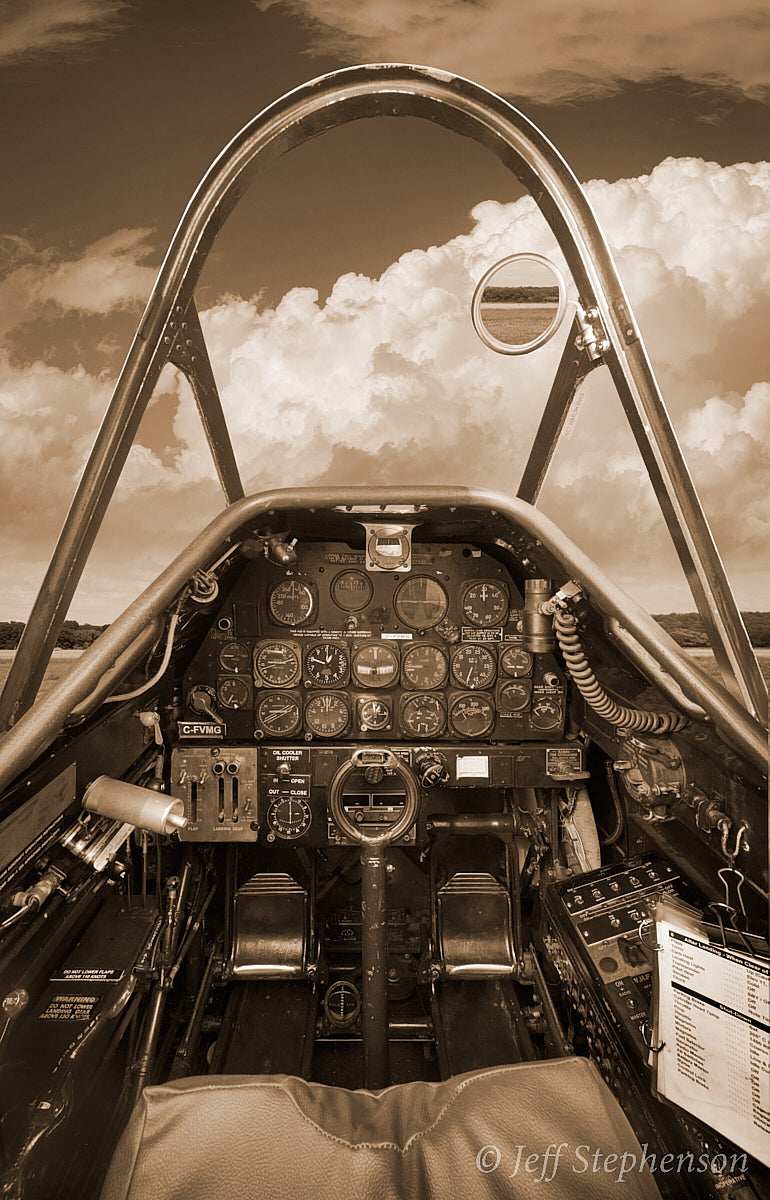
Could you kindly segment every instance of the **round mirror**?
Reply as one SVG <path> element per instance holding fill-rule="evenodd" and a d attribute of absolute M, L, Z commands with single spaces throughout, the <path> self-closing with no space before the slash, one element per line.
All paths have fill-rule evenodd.
<path fill-rule="evenodd" d="M 533 253 L 523 253 L 508 257 L 493 265 L 484 275 L 475 289 L 472 304 L 472 320 L 477 333 L 490 348 L 505 354 L 524 354 L 540 346 L 553 336 L 562 321 L 566 307 L 566 289 L 562 275 L 553 263 L 544 257 Z"/>

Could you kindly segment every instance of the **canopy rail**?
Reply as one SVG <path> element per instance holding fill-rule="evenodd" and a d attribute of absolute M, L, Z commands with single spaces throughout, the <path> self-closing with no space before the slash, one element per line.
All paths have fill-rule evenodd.
<path fill-rule="evenodd" d="M 220 478 L 229 498 L 243 493 L 208 358 L 184 359 L 179 325 L 186 320 L 195 345 L 203 345 L 191 298 L 217 233 L 249 185 L 257 169 L 320 133 L 349 121 L 381 115 L 414 116 L 431 120 L 487 146 L 527 186 L 555 235 L 578 288 L 583 310 L 595 309 L 609 345 L 602 357 L 610 369 L 726 685 L 736 688 L 747 711 L 765 719 L 766 688 L 712 536 L 676 438 L 610 252 L 579 183 L 554 147 L 527 118 L 503 99 L 469 81 L 431 68 L 386 64 L 347 68 L 306 84 L 277 101 L 245 126 L 214 162 L 192 198 L 172 239 L 25 629 L 0 701 L 0 730 L 10 727 L 33 702 L 112 494 L 161 371 L 167 361 L 177 361 L 190 377 Z M 529 464 L 530 479 L 543 475 L 564 421 L 556 417 Z M 575 386 L 563 401 L 565 413 Z"/>

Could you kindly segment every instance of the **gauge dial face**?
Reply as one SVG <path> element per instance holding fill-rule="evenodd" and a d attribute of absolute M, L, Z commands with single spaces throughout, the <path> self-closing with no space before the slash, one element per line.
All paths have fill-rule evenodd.
<path fill-rule="evenodd" d="M 360 698 L 357 703 L 358 717 L 360 729 L 365 732 L 369 730 L 381 730 L 389 726 L 391 718 L 391 710 L 389 704 L 375 696 L 367 698 Z"/>
<path fill-rule="evenodd" d="M 256 648 L 254 664 L 256 673 L 265 686 L 274 687 L 285 687 L 294 683 L 299 677 L 301 670 L 301 660 L 297 648 L 286 642 L 266 642 Z"/>
<path fill-rule="evenodd" d="M 445 731 L 446 715 L 442 699 L 438 696 L 430 694 L 413 694 L 404 699 L 401 714 L 401 722 L 404 732 L 410 736 L 419 737 L 433 737 Z"/>
<path fill-rule="evenodd" d="M 332 582 L 330 591 L 332 600 L 342 610 L 350 613 L 360 611 L 370 603 L 373 595 L 373 584 L 367 575 L 360 571 L 354 570 L 348 570 L 338 573 Z"/>
<path fill-rule="evenodd" d="M 494 725 L 495 711 L 493 704 L 485 695 L 463 695 L 455 698 L 450 707 L 449 714 L 449 720 L 452 730 L 459 735 L 465 737 L 481 737 L 490 731 Z"/>
<path fill-rule="evenodd" d="M 496 660 L 494 652 L 488 647 L 480 644 L 468 643 L 458 648 L 452 659 L 452 677 L 461 686 L 472 689 L 488 687 L 493 681 L 496 673 Z"/>
<path fill-rule="evenodd" d="M 382 688 L 390 686 L 397 680 L 399 672 L 399 661 L 397 653 L 391 646 L 383 643 L 371 643 L 363 646 L 356 651 L 353 658 L 353 675 L 357 682 L 367 688 Z"/>
<path fill-rule="evenodd" d="M 300 797 L 281 797 L 272 802 L 267 811 L 267 823 L 270 829 L 276 836 L 285 840 L 290 840 L 300 837 L 308 831 L 312 822 L 312 811 L 306 800 Z"/>
<path fill-rule="evenodd" d="M 269 596 L 269 613 L 273 620 L 279 624 L 287 626 L 298 626 L 307 621 L 313 613 L 315 605 L 313 592 L 309 586 L 296 579 L 288 579 L 280 582 L 273 587 Z"/>
<path fill-rule="evenodd" d="M 534 727 L 543 730 L 550 730 L 558 727 L 562 719 L 562 707 L 558 700 L 544 697 L 535 702 L 532 707 L 532 723 Z"/>
<path fill-rule="evenodd" d="M 337 686 L 347 680 L 349 667 L 349 657 L 346 647 L 338 642 L 325 641 L 312 646 L 307 652 L 305 658 L 305 674 L 314 683 L 320 686 L 329 687 Z"/>
<path fill-rule="evenodd" d="M 325 995 L 323 1005 L 327 1017 L 332 1024 L 341 1028 L 349 1026 L 356 1021 L 361 1010 L 361 997 L 355 985 L 346 980 L 339 980 L 330 986 Z"/>
<path fill-rule="evenodd" d="M 489 628 L 503 625 L 507 619 L 509 601 L 507 589 L 499 583 L 488 581 L 478 581 L 470 585 L 465 592 L 462 601 L 462 610 L 464 618 L 473 625 L 482 628 Z"/>
<path fill-rule="evenodd" d="M 407 579 L 399 586 L 394 597 L 394 609 L 401 622 L 412 629 L 433 628 L 446 616 L 449 606 L 448 596 L 443 586 L 436 580 L 427 576 L 415 576 Z"/>
<path fill-rule="evenodd" d="M 338 736 L 345 731 L 349 723 L 350 713 L 346 697 L 340 693 L 324 693 L 313 696 L 308 702 L 305 709 L 305 722 L 309 730 L 314 734 L 321 737 L 331 737 Z"/>
<path fill-rule="evenodd" d="M 420 690 L 427 690 L 440 687 L 445 683 L 448 672 L 448 657 L 441 647 L 429 644 L 417 644 L 404 651 L 402 663 L 402 671 L 405 682 Z"/>
<path fill-rule="evenodd" d="M 531 653 L 518 646 L 510 646 L 502 651 L 500 663 L 502 671 L 509 676 L 518 677 L 528 675 L 532 672 L 533 658 Z"/>
<path fill-rule="evenodd" d="M 301 711 L 299 703 L 295 697 L 288 693 L 276 691 L 263 696 L 257 705 L 256 716 L 258 727 L 269 736 L 292 736 L 299 728 L 301 724 Z"/>
<path fill-rule="evenodd" d="M 233 676 L 220 679 L 217 688 L 217 698 L 224 708 L 235 710 L 246 708 L 250 705 L 251 693 L 249 684 L 245 679 Z"/>
<path fill-rule="evenodd" d="M 531 700 L 531 680 L 512 680 L 501 685 L 498 695 L 498 706 L 501 712 L 506 713 L 518 712 L 528 708 Z"/>
<path fill-rule="evenodd" d="M 225 643 L 219 651 L 219 662 L 222 669 L 235 673 L 249 673 L 251 664 L 251 654 L 248 647 L 244 643 L 233 640 Z"/>

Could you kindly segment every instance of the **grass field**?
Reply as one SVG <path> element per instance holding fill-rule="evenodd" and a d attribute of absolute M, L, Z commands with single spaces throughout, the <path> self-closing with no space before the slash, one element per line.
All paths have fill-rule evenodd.
<path fill-rule="evenodd" d="M 480 312 L 483 325 L 492 336 L 509 345 L 525 345 L 537 338 L 549 327 L 555 316 L 555 305 L 492 304 L 482 303 Z"/>

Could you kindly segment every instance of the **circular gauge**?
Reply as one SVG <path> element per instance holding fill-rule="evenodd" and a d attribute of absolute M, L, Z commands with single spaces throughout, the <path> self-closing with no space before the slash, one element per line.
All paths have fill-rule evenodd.
<path fill-rule="evenodd" d="M 336 575 L 331 585 L 330 593 L 333 601 L 342 610 L 350 613 L 360 611 L 370 603 L 373 595 L 373 584 L 367 575 L 360 571 L 354 570 L 347 570 Z"/>
<path fill-rule="evenodd" d="M 495 711 L 493 704 L 485 695 L 461 695 L 456 698 L 450 706 L 449 717 L 450 726 L 454 732 L 463 737 L 481 737 L 490 731 L 494 725 Z"/>
<path fill-rule="evenodd" d="M 266 687 L 287 687 L 298 679 L 301 669 L 300 655 L 296 647 L 284 642 L 266 642 L 256 648 L 254 662 L 255 672 Z"/>
<path fill-rule="evenodd" d="M 358 717 L 360 729 L 364 732 L 368 730 L 376 731 L 386 728 L 390 724 L 391 713 L 389 705 L 382 700 L 373 698 L 359 698 L 358 703 Z"/>
<path fill-rule="evenodd" d="M 529 680 L 512 680 L 501 685 L 498 695 L 498 706 L 501 712 L 508 713 L 522 711 L 529 706 L 531 698 L 531 684 Z"/>
<path fill-rule="evenodd" d="M 472 643 L 468 643 L 458 648 L 452 660 L 452 675 L 455 681 L 462 686 L 473 689 L 488 687 L 494 680 L 496 672 L 496 660 L 494 652 L 488 646 Z"/>
<path fill-rule="evenodd" d="M 237 641 L 228 641 L 222 647 L 219 653 L 219 662 L 222 669 L 235 673 L 249 673 L 251 664 L 251 654 L 248 648 L 244 643 Z"/>
<path fill-rule="evenodd" d="M 418 644 L 408 648 L 403 654 L 402 669 L 404 679 L 414 687 L 423 690 L 441 687 L 446 681 L 448 670 L 448 659 L 444 650 L 438 646 L 427 644 Z"/>
<path fill-rule="evenodd" d="M 337 642 L 325 641 L 316 644 L 307 651 L 305 658 L 305 673 L 312 682 L 320 686 L 331 687 L 344 682 L 347 678 L 349 666 L 349 656 L 345 646 Z"/>
<path fill-rule="evenodd" d="M 318 736 L 325 737 L 332 737 L 340 735 L 348 726 L 350 714 L 346 697 L 339 693 L 323 693 L 316 695 L 309 700 L 305 709 L 305 722 L 309 731 Z"/>
<path fill-rule="evenodd" d="M 369 643 L 359 648 L 354 655 L 352 667 L 354 677 L 357 682 L 368 688 L 381 688 L 388 687 L 396 681 L 399 673 L 399 662 L 397 652 L 389 645 L 382 643 Z"/>
<path fill-rule="evenodd" d="M 518 677 L 531 674 L 533 658 L 531 653 L 518 646 L 510 646 L 502 651 L 500 662 L 502 671 L 509 676 Z"/>
<path fill-rule="evenodd" d="M 231 677 L 220 679 L 217 689 L 217 698 L 224 707 L 230 709 L 241 709 L 249 706 L 251 696 L 249 684 L 242 678 Z"/>
<path fill-rule="evenodd" d="M 436 580 L 427 576 L 415 576 L 405 580 L 397 589 L 394 599 L 394 609 L 402 623 L 414 629 L 435 627 L 446 615 L 449 607 L 448 595 L 442 585 Z"/>
<path fill-rule="evenodd" d="M 308 831 L 312 822 L 312 812 L 308 803 L 303 797 L 281 797 L 273 801 L 268 808 L 266 816 L 268 827 L 277 837 L 287 840 L 298 838 Z"/>
<path fill-rule="evenodd" d="M 270 615 L 276 623 L 287 626 L 297 626 L 308 620 L 314 609 L 314 596 L 309 586 L 296 579 L 289 579 L 276 584 L 270 592 L 268 605 Z"/>
<path fill-rule="evenodd" d="M 533 704 L 531 716 L 533 726 L 541 730 L 550 730 L 558 727 L 562 719 L 562 706 L 556 699 L 545 697 L 538 700 Z"/>
<path fill-rule="evenodd" d="M 462 604 L 462 614 L 471 624 L 481 628 L 489 628 L 503 625 L 507 617 L 509 605 L 508 591 L 505 587 L 495 582 L 480 581 L 471 584 L 464 593 Z"/>
<path fill-rule="evenodd" d="M 256 714 L 257 723 L 263 732 L 270 736 L 292 736 L 299 729 L 301 722 L 301 711 L 300 706 L 296 698 L 290 694 L 276 691 L 263 696 L 257 705 Z"/>
<path fill-rule="evenodd" d="M 406 734 L 416 737 L 433 737 L 444 731 L 446 719 L 445 709 L 441 698 L 431 694 L 412 694 L 404 699 L 401 715 L 402 728 Z"/>
<path fill-rule="evenodd" d="M 347 1027 L 356 1021 L 361 1010 L 361 997 L 354 984 L 346 980 L 339 980 L 328 988 L 323 1001 L 324 1011 L 330 1023 L 339 1028 Z"/>

